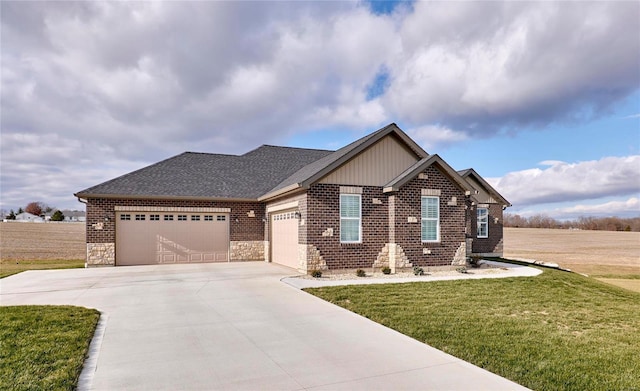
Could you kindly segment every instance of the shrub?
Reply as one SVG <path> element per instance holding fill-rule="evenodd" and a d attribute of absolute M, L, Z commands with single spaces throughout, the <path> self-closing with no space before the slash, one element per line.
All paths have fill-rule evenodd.
<path fill-rule="evenodd" d="M 424 275 L 424 271 L 422 267 L 416 266 L 414 266 L 413 271 L 416 276 Z"/>
<path fill-rule="evenodd" d="M 457 272 L 465 274 L 468 273 L 467 268 L 465 267 L 460 267 L 456 269 Z"/>
<path fill-rule="evenodd" d="M 480 262 L 481 258 L 477 257 L 470 257 L 469 260 L 469 264 L 472 268 L 476 268 L 480 267 Z"/>
<path fill-rule="evenodd" d="M 366 275 L 365 271 L 361 269 L 357 269 L 356 274 L 359 277 L 365 277 Z"/>
<path fill-rule="evenodd" d="M 391 269 L 389 267 L 385 267 L 382 269 L 382 273 L 386 275 L 392 274 L 391 273 Z"/>
<path fill-rule="evenodd" d="M 315 278 L 319 278 L 322 277 L 322 271 L 316 269 L 311 271 L 311 276 Z"/>

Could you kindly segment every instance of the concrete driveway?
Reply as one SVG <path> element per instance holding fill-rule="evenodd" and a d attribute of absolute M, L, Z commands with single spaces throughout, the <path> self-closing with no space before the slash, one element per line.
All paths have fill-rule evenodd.
<path fill-rule="evenodd" d="M 244 263 L 147 266 L 26 272 L 0 280 L 0 305 L 36 304 L 66 304 L 96 308 L 103 313 L 103 339 L 96 341 L 97 358 L 93 356 L 95 367 L 84 372 L 82 387 L 94 390 L 204 390 L 227 389 L 268 390 L 437 390 L 510 390 L 525 389 L 518 385 L 285 284 L 279 279 L 293 274 L 291 269 L 261 262 Z"/>

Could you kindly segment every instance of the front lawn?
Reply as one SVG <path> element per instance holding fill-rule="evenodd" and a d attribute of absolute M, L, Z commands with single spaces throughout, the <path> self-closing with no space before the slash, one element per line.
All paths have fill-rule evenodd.
<path fill-rule="evenodd" d="M 76 390 L 78 380 L 87 351 L 100 315 L 97 310 L 70 306 L 9 306 L 0 308 L 0 390 Z"/>
<path fill-rule="evenodd" d="M 640 294 L 604 284 L 577 274 L 548 269 L 544 269 L 544 274 L 530 278 L 515 278 L 333 287 L 305 289 L 310 293 L 357 313 L 455 356 L 535 390 L 640 390 Z"/>
<path fill-rule="evenodd" d="M 86 265 L 84 259 L 64 260 L 60 260 L 56 259 L 52 260 L 48 259 L 44 260 L 4 260 L 0 260 L 0 278 L 2 278 L 28 270 L 62 269 L 75 268 L 82 268 Z"/>

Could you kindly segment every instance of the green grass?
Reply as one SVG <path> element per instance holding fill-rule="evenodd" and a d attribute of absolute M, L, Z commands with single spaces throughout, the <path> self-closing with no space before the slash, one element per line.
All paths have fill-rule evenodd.
<path fill-rule="evenodd" d="M 2 278 L 28 270 L 62 269 L 75 268 L 84 268 L 85 260 L 79 259 L 81 260 L 4 260 L 0 261 L 0 278 Z"/>
<path fill-rule="evenodd" d="M 544 269 L 544 273 L 536 277 L 395 284 L 330 287 L 310 289 L 306 291 L 460 358 L 535 390 L 640 390 L 640 294 L 605 284 L 577 274 L 548 269 Z"/>
<path fill-rule="evenodd" d="M 0 390 L 76 390 L 77 383 L 88 348 L 100 315 L 97 310 L 68 306 L 9 306 L 0 308 Z"/>

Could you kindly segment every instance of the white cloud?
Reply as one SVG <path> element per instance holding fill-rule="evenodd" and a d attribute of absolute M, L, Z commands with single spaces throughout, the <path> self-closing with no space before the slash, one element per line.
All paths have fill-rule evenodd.
<path fill-rule="evenodd" d="M 536 168 L 508 173 L 500 178 L 490 178 L 489 182 L 515 206 L 525 206 L 535 204 L 558 202 L 575 201 L 600 198 L 608 196 L 622 196 L 640 193 L 640 155 L 623 157 L 606 157 L 596 161 L 587 161 L 570 164 L 558 161 L 545 161 L 540 164 L 550 167 L 543 169 Z"/>
<path fill-rule="evenodd" d="M 490 137 L 505 128 L 517 129 L 597 114 L 637 90 L 640 42 L 637 20 L 640 3 L 417 2 L 390 15 L 375 15 L 361 2 L 1 2 L 1 47 L 2 208 L 15 207 L 33 198 L 74 201 L 71 193 L 111 177 L 125 167 L 137 167 L 188 150 L 240 153 L 262 143 L 275 143 L 294 133 L 334 128 L 362 132 L 393 121 L 403 124 L 417 140 L 430 149 L 476 137 Z M 388 73 L 387 89 L 373 100 L 367 100 L 367 90 L 382 68 Z M 44 170 L 52 182 L 66 185 L 31 186 L 30 171 Z"/>
<path fill-rule="evenodd" d="M 416 142 L 428 149 L 455 143 L 461 141 L 467 140 L 468 136 L 464 133 L 453 130 L 440 125 L 428 125 L 409 129 L 406 131 Z"/>
<path fill-rule="evenodd" d="M 615 100 L 612 95 L 624 96 L 637 89 L 640 42 L 637 19 L 640 3 L 600 2 L 595 3 L 547 2 L 416 2 L 414 13 L 407 16 L 399 31 L 402 41 L 403 54 L 390 60 L 391 85 L 386 96 L 386 102 L 392 113 L 417 124 L 435 122 L 476 135 L 489 135 L 506 126 L 518 130 L 531 126 L 539 127 L 557 121 L 589 118 L 608 109 Z"/>
<path fill-rule="evenodd" d="M 570 207 L 557 209 L 553 214 L 558 215 L 564 218 L 586 216 L 625 216 L 636 217 L 640 216 L 640 199 L 635 196 L 624 201 L 612 201 L 604 203 L 592 205 L 586 204 L 580 204 Z"/>

